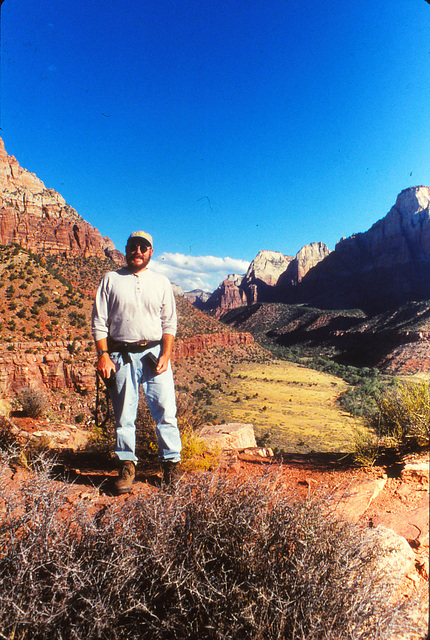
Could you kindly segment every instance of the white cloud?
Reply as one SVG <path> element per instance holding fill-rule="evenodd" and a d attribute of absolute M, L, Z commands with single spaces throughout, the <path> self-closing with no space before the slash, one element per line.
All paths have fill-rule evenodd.
<path fill-rule="evenodd" d="M 211 292 L 231 273 L 245 274 L 250 263 L 247 261 L 228 257 L 220 258 L 212 256 L 193 256 L 176 253 L 163 253 L 155 259 L 151 260 L 151 267 L 154 272 L 161 273 L 167 276 L 171 282 L 177 284 L 185 291 L 190 291 L 194 289 L 200 289 Z"/>

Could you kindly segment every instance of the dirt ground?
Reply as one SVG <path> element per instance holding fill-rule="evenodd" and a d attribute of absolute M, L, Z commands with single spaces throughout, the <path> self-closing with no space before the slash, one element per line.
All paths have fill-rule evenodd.
<path fill-rule="evenodd" d="M 237 362 L 221 375 L 221 368 L 214 357 L 206 364 L 218 377 L 220 388 L 211 388 L 211 401 L 223 421 L 253 423 L 257 435 L 270 434 L 270 445 L 279 443 L 284 452 L 268 459 L 237 452 L 224 452 L 209 473 L 226 473 L 239 480 L 268 475 L 291 496 L 303 499 L 310 495 L 330 495 L 339 500 L 357 490 L 362 492 L 363 499 L 357 508 L 355 521 L 364 528 L 381 525 L 393 530 L 407 540 L 415 555 L 415 563 L 401 585 L 402 597 L 420 597 L 425 617 L 428 611 L 429 495 L 428 474 L 405 473 L 408 464 L 419 464 L 428 470 L 428 453 L 401 462 L 387 458 L 378 465 L 367 469 L 354 467 L 345 452 L 351 449 L 351 439 L 358 422 L 341 410 L 335 399 L 347 387 L 344 382 L 332 376 L 281 361 L 269 363 Z M 117 472 L 114 460 L 110 455 L 79 451 L 60 454 L 53 474 L 56 482 L 67 483 L 71 500 L 78 498 L 86 500 L 96 509 L 113 504 L 121 504 L 138 495 L 143 497 L 160 490 L 160 468 L 156 457 L 143 459 L 138 463 L 136 481 L 129 495 L 118 497 L 112 495 L 111 487 Z M 22 418 L 14 420 L 21 429 L 31 433 L 42 428 L 41 422 Z M 16 466 L 10 470 L 10 482 L 17 483 L 29 472 L 17 462 Z M 191 474 L 202 473 L 188 469 L 183 481 Z M 195 374 L 190 366 L 188 385 Z M 380 492 L 373 489 L 379 484 L 384 486 Z M 371 495 L 365 494 L 370 485 Z"/>

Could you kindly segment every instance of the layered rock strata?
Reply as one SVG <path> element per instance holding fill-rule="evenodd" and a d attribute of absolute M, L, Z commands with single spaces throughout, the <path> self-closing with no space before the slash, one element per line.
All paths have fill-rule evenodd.
<path fill-rule="evenodd" d="M 65 202 L 64 198 L 53 189 L 46 188 L 43 182 L 34 174 L 21 167 L 15 157 L 7 154 L 2 140 L 0 138 L 0 244 L 6 245 L 16 243 L 37 254 L 60 254 L 66 257 L 83 256 L 97 256 L 102 258 L 108 256 L 121 261 L 122 257 L 110 239 L 101 236 L 100 232 L 83 219 L 74 209 Z"/>
<path fill-rule="evenodd" d="M 24 387 L 29 386 L 36 388 L 56 390 L 65 390 L 70 389 L 85 395 L 95 389 L 95 359 L 93 354 L 79 357 L 71 355 L 71 350 L 76 350 L 81 346 L 79 342 L 72 343 L 60 340 L 43 343 L 35 341 L 17 342 L 13 344 L 13 351 L 7 349 L 0 351 L 0 391 L 7 395 Z M 228 332 L 199 335 L 182 340 L 178 338 L 175 342 L 171 361 L 178 361 L 187 357 L 193 357 L 213 347 L 233 347 L 241 345 L 252 345 L 254 340 L 250 333 Z"/>
<path fill-rule="evenodd" d="M 252 345 L 255 341 L 250 333 L 240 332 L 224 332 L 211 334 L 199 335 L 183 340 L 179 339 L 175 340 L 172 356 L 172 361 L 175 362 L 187 357 L 193 357 L 213 347 L 232 347 L 240 345 Z"/>
<path fill-rule="evenodd" d="M 27 341 L 23 343 L 14 343 L 12 351 L 5 350 L 0 353 L 0 388 L 2 392 L 7 394 L 13 391 L 17 391 L 27 386 L 59 390 L 72 389 L 81 393 L 85 393 L 94 388 L 95 371 L 94 362 L 84 358 L 77 359 L 70 356 L 70 343 L 66 341 L 55 341 L 44 343 Z"/>

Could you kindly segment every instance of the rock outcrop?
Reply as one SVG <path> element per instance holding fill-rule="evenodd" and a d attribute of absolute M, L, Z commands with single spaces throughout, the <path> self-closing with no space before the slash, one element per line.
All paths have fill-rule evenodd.
<path fill-rule="evenodd" d="M 192 357 L 212 347 L 233 347 L 239 345 L 252 345 L 255 341 L 250 333 L 242 332 L 220 332 L 212 334 L 198 335 L 184 340 L 178 339 L 175 340 L 172 356 L 172 361 L 175 362 L 187 357 Z"/>
<path fill-rule="evenodd" d="M 122 261 L 121 256 L 110 239 L 101 236 L 100 232 L 83 219 L 71 206 L 67 205 L 63 197 L 54 190 L 45 187 L 44 183 L 32 173 L 21 167 L 15 157 L 7 154 L 2 140 L 0 138 L 0 244 L 16 243 L 37 254 L 60 254 L 66 257 L 81 256 L 97 256 L 102 258 L 108 256 L 115 260 Z"/>
<path fill-rule="evenodd" d="M 276 251 L 261 250 L 251 263 L 246 274 L 242 276 L 236 275 L 231 275 L 219 285 L 217 289 L 208 299 L 205 303 L 194 304 L 200 308 L 210 310 L 219 317 L 229 310 L 259 302 L 283 301 L 292 303 L 295 299 L 297 286 L 311 269 L 330 253 L 328 248 L 325 244 L 316 242 L 305 246 L 297 253 L 296 257 L 288 256 Z"/>
<path fill-rule="evenodd" d="M 430 187 L 418 186 L 406 189 L 399 194 L 395 204 L 386 216 L 377 222 L 367 231 L 340 240 L 334 251 L 307 274 L 300 284 L 298 292 L 299 301 L 332 308 L 348 308 L 359 307 L 374 312 L 397 306 L 411 300 L 420 300 L 430 298 Z"/>
<path fill-rule="evenodd" d="M 95 388 L 95 376 L 94 363 L 82 358 L 78 359 L 71 357 L 71 343 L 66 341 L 53 341 L 44 343 L 42 348 L 40 342 L 28 341 L 24 343 L 15 342 L 13 351 L 4 350 L 0 351 L 0 389 L 7 394 L 29 386 L 33 387 L 59 390 L 72 389 L 80 393 L 87 393 Z"/>
<path fill-rule="evenodd" d="M 286 270 L 278 279 L 273 297 L 276 300 L 288 302 L 294 302 L 296 298 L 297 287 L 302 281 L 311 269 L 329 255 L 330 251 L 325 243 L 319 242 L 316 242 L 303 246 L 291 262 Z"/>
<path fill-rule="evenodd" d="M 222 450 L 236 449 L 257 448 L 255 437 L 253 424 L 233 423 L 228 424 L 208 425 L 203 426 L 199 431 L 199 435 L 207 444 L 211 448 L 218 448 Z"/>
<path fill-rule="evenodd" d="M 219 316 L 227 310 L 236 308 L 247 305 L 247 298 L 245 293 L 238 283 L 237 276 L 228 276 L 204 303 L 202 299 L 198 303 L 194 302 L 194 303 L 197 308 L 215 311 L 215 315 Z M 243 276 L 240 276 L 240 283 L 243 279 Z"/>

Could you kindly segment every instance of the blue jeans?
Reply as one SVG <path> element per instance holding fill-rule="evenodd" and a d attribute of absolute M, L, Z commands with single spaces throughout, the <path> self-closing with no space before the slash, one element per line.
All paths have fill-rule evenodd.
<path fill-rule="evenodd" d="M 159 457 L 164 461 L 180 462 L 181 443 L 179 431 L 177 426 L 175 393 L 172 369 L 170 363 L 167 371 L 161 374 L 155 374 L 152 364 L 146 356 L 150 351 L 158 358 L 161 347 L 158 345 L 143 352 L 122 354 L 117 352 L 111 353 L 111 358 L 116 367 L 115 386 L 111 388 L 110 393 L 115 419 L 116 445 L 115 452 L 118 458 L 123 461 L 130 460 L 136 462 L 137 458 L 135 452 L 136 431 L 135 422 L 137 413 L 139 397 L 139 386 L 142 385 L 150 411 L 156 425 L 156 433 L 158 441 Z"/>

